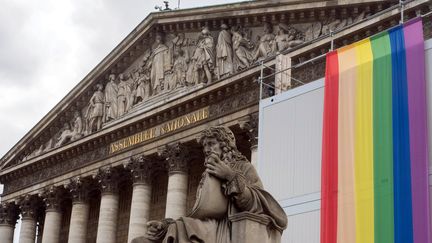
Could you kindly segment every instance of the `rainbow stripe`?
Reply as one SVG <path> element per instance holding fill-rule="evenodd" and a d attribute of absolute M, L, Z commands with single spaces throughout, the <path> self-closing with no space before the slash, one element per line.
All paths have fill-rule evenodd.
<path fill-rule="evenodd" d="M 321 243 L 422 243 L 431 242 L 429 208 L 428 175 L 428 151 L 424 44 L 422 22 L 419 18 L 380 34 L 328 53 L 326 59 L 326 68 L 323 129 L 321 222 Z"/>

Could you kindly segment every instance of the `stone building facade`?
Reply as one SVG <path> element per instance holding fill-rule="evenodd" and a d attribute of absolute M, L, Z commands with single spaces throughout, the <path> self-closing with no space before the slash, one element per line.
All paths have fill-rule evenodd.
<path fill-rule="evenodd" d="M 238 149 L 253 163 L 257 164 L 259 83 L 260 74 L 269 76 L 264 82 L 263 95 L 268 96 L 323 77 L 325 65 L 323 58 L 300 66 L 298 64 L 328 52 L 332 42 L 334 48 L 346 45 L 398 24 L 400 19 L 400 7 L 397 1 L 372 0 L 326 1 L 263 0 L 208 7 L 151 13 L 58 104 L 0 160 L 0 182 L 5 185 L 0 208 L 0 242 L 11 243 L 17 217 L 22 219 L 20 243 L 49 242 L 87 242 L 124 243 L 144 234 L 147 221 L 167 217 L 176 218 L 188 214 L 195 202 L 196 192 L 204 168 L 202 148 L 195 139 L 201 131 L 211 126 L 225 125 L 235 132 Z M 427 0 L 413 0 L 404 5 L 405 20 L 432 11 L 432 3 Z M 424 18 L 425 38 L 432 38 L 431 17 Z M 272 75 L 276 72 L 295 65 L 292 69 Z"/>

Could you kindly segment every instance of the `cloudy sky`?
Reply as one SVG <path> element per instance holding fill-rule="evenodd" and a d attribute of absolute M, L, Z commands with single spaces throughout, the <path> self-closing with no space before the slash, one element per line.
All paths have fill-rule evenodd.
<path fill-rule="evenodd" d="M 41 0 L 37 1 L 27 0 L 0 0 L 0 158 L 17 142 L 46 114 L 131 31 L 151 12 L 155 10 L 155 5 L 163 5 L 163 0 Z M 181 0 L 180 8 L 186 8 L 233 2 L 238 1 L 220 0 Z M 178 0 L 170 0 L 171 7 L 177 7 Z"/>

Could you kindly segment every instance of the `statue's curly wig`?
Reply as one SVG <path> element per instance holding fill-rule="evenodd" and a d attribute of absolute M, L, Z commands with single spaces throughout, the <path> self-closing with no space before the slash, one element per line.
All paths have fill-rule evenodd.
<path fill-rule="evenodd" d="M 247 161 L 247 158 L 238 151 L 234 134 L 230 129 L 223 126 L 214 126 L 216 127 L 211 127 L 203 131 L 200 136 L 198 140 L 200 144 L 204 145 L 203 144 L 205 138 L 215 138 L 220 144 L 221 149 L 222 147 L 223 154 L 221 159 L 227 162 L 242 161 Z"/>

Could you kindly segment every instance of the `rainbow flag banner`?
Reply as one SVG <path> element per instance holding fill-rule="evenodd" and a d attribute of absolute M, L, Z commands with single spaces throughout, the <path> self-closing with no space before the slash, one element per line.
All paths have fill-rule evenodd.
<path fill-rule="evenodd" d="M 428 182 L 428 153 L 425 63 L 422 20 L 418 18 L 377 35 L 328 53 L 326 59 L 322 154 L 321 229 L 321 243 L 431 243 Z"/>

